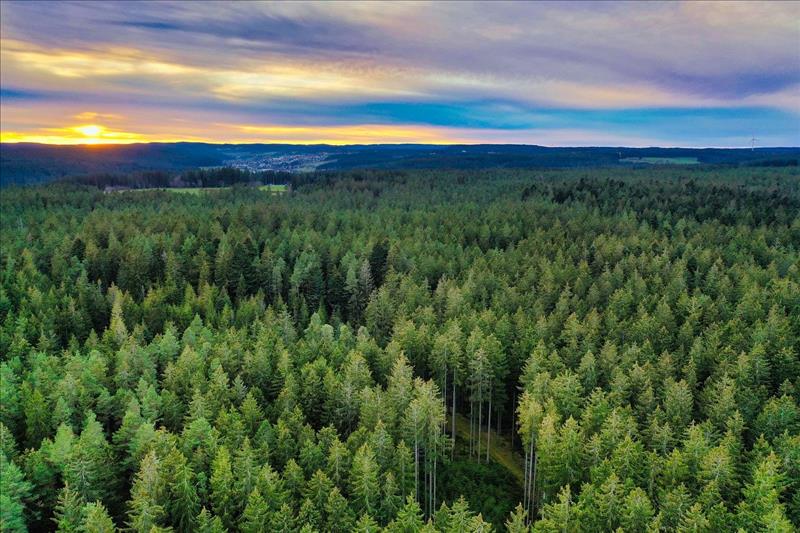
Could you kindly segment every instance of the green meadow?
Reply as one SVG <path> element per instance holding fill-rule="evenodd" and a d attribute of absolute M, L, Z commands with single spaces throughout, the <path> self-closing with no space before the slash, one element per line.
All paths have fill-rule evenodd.
<path fill-rule="evenodd" d="M 621 162 L 632 163 L 641 163 L 657 165 L 690 165 L 699 164 L 697 157 L 643 157 L 639 158 L 633 157 L 625 158 L 620 160 Z"/>
<path fill-rule="evenodd" d="M 120 192 L 127 192 L 132 191 L 136 192 L 159 191 L 167 191 L 179 194 L 199 195 L 204 193 L 229 189 L 232 187 L 171 187 L 169 188 L 151 188 L 127 189 Z M 270 184 L 268 185 L 262 185 L 257 187 L 258 190 L 264 192 L 270 192 L 274 194 L 281 194 L 287 191 L 287 184 Z"/>

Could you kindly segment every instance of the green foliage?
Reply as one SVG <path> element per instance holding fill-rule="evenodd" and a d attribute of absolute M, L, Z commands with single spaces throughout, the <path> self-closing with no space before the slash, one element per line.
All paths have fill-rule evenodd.
<path fill-rule="evenodd" d="M 652 167 L 611 170 L 354 172 L 293 177 L 291 194 L 272 195 L 235 187 L 210 194 L 104 194 L 76 184 L 3 190 L 0 200 L 0 503 L 2 530 L 114 531 L 117 526 L 137 531 L 529 531 L 791 531 L 800 526 L 800 183 L 788 168 Z M 201 171 L 195 179 L 239 179 Z"/>
<path fill-rule="evenodd" d="M 84 521 L 81 530 L 87 533 L 113 533 L 117 530 L 105 507 L 100 502 L 95 502 L 86 505 L 83 510 Z"/>
<path fill-rule="evenodd" d="M 438 490 L 443 501 L 455 501 L 462 497 L 473 511 L 480 512 L 487 521 L 496 524 L 503 524 L 507 517 L 514 509 L 520 499 L 519 488 L 514 479 L 503 467 L 496 463 L 481 464 L 461 458 L 457 459 L 443 466 L 440 475 Z M 477 484 L 474 480 L 481 480 Z"/>
<path fill-rule="evenodd" d="M 30 483 L 26 481 L 22 472 L 13 462 L 9 461 L 4 453 L 0 457 L 0 530 L 14 532 L 27 530 L 25 516 L 25 500 L 31 495 L 32 487 Z"/>

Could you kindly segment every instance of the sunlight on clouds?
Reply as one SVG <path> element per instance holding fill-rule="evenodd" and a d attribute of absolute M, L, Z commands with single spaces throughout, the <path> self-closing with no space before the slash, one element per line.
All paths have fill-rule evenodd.
<path fill-rule="evenodd" d="M 245 101 L 260 98 L 278 97 L 331 98 L 367 96 L 410 97 L 423 95 L 414 80 L 398 78 L 396 74 L 388 74 L 380 69 L 362 69 L 352 66 L 338 66 L 312 61 L 299 62 L 295 60 L 282 63 L 278 61 L 250 64 L 240 68 L 217 68 L 186 65 L 132 48 L 111 48 L 107 50 L 82 51 L 65 49 L 44 50 L 30 43 L 5 39 L 2 43 L 2 55 L 20 70 L 33 71 L 50 76 L 73 79 L 126 78 L 149 77 L 181 90 L 208 92 L 220 100 Z"/>
<path fill-rule="evenodd" d="M 447 128 L 439 128 L 419 126 L 391 125 L 364 125 L 325 126 L 275 126 L 231 125 L 242 133 L 252 142 L 264 142 L 306 144 L 329 144 L 336 145 L 382 143 L 411 143 L 456 144 L 464 142 L 463 138 L 453 136 L 453 132 Z"/>
<path fill-rule="evenodd" d="M 93 121 L 98 119 L 107 120 L 119 120 L 123 118 L 121 115 L 113 113 L 102 113 L 90 111 L 86 111 L 74 115 L 73 118 L 79 121 Z"/>
<path fill-rule="evenodd" d="M 2 43 L 3 55 L 25 69 L 42 71 L 59 77 L 72 78 L 85 78 L 95 76 L 116 76 L 130 74 L 176 75 L 196 73 L 203 70 L 162 60 L 132 48 L 113 48 L 103 51 L 82 51 L 62 49 L 40 49 L 26 42 L 4 39 Z"/>
<path fill-rule="evenodd" d="M 229 100 L 245 100 L 251 98 L 274 96 L 298 96 L 305 97 L 370 95 L 401 96 L 418 96 L 420 92 L 410 87 L 400 87 L 379 74 L 361 75 L 338 71 L 324 71 L 315 65 L 296 66 L 292 65 L 267 66 L 257 72 L 225 71 L 217 73 L 208 72 L 212 83 L 211 92 L 221 98 Z"/>
<path fill-rule="evenodd" d="M 82 134 L 87 137 L 97 137 L 103 132 L 104 128 L 100 126 L 94 125 L 88 125 L 84 126 L 75 127 L 74 130 Z"/>
<path fill-rule="evenodd" d="M 16 131 L 4 132 L 0 135 L 2 142 L 35 142 L 53 144 L 86 144 L 90 145 L 188 141 L 215 143 L 266 143 L 347 145 L 352 144 L 392 144 L 415 143 L 447 145 L 454 144 L 513 143 L 557 146 L 600 145 L 607 143 L 630 146 L 676 145 L 675 139 L 656 138 L 611 134 L 607 132 L 578 129 L 547 128 L 511 130 L 407 125 L 369 124 L 295 126 L 215 123 L 210 126 L 187 122 L 184 129 L 168 128 L 158 129 L 145 125 L 136 133 L 112 130 L 96 124 L 91 124 L 59 128 L 49 128 L 24 132 Z M 209 132 L 207 138 L 190 134 L 201 130 Z M 126 129 L 136 129 L 133 125 Z"/>
<path fill-rule="evenodd" d="M 647 110 L 674 110 L 675 117 L 720 115 L 672 142 L 728 142 L 727 138 L 772 135 L 782 144 L 796 144 L 800 99 L 797 40 L 799 3 L 506 3 L 487 4 L 447 3 L 242 3 L 231 9 L 229 4 L 139 3 L 128 13 L 96 3 L 52 3 L 45 9 L 37 2 L 4 2 L 0 54 L 4 100 L 0 125 L 4 140 L 43 140 L 60 143 L 162 141 L 173 139 L 225 142 L 468 142 L 486 140 L 552 143 L 538 134 L 545 128 L 580 128 L 596 131 L 611 144 L 619 137 L 636 139 L 650 128 L 657 139 L 670 139 L 681 126 Z M 641 121 L 629 120 L 638 111 Z"/>
<path fill-rule="evenodd" d="M 0 141 L 12 143 L 26 142 L 56 144 L 127 144 L 139 142 L 147 142 L 147 137 L 136 133 L 113 130 L 94 124 L 87 124 L 78 126 L 58 128 L 47 128 L 30 132 L 4 131 L 0 133 Z"/>
<path fill-rule="evenodd" d="M 671 90 L 645 81 L 578 81 L 535 75 L 498 76 L 493 74 L 453 70 L 432 71 L 419 66 L 366 65 L 355 62 L 328 62 L 306 58 L 270 58 L 266 60 L 251 60 L 244 64 L 233 61 L 225 68 L 191 65 L 130 47 L 111 47 L 101 50 L 45 49 L 24 41 L 3 39 L 2 56 L 19 71 L 34 71 L 49 77 L 76 80 L 75 90 L 82 91 L 84 80 L 105 81 L 104 89 L 112 94 L 119 89 L 133 91 L 146 77 L 152 89 L 168 87 L 170 96 L 178 99 L 206 95 L 220 101 L 246 105 L 287 98 L 333 102 L 377 99 L 381 101 L 425 99 L 445 94 L 452 100 L 479 100 L 487 94 L 530 105 L 582 109 L 607 109 L 637 107 L 732 107 L 754 105 L 775 106 L 796 112 L 800 108 L 796 87 L 744 96 L 734 99 Z"/>
<path fill-rule="evenodd" d="M 112 130 L 98 124 L 85 124 L 69 127 L 36 129 L 29 131 L 2 131 L 2 142 L 37 142 L 53 144 L 124 144 L 140 142 L 173 142 L 181 139 L 202 142 L 259 143 L 266 142 L 300 144 L 329 144 L 334 145 L 384 143 L 415 143 L 450 144 L 474 142 L 463 131 L 450 128 L 403 125 L 362 124 L 338 126 L 323 125 L 316 126 L 260 125 L 234 124 L 214 124 L 212 137 L 190 137 L 183 132 L 171 130 L 169 135 L 145 126 L 140 133 Z M 190 123 L 186 125 L 188 130 L 197 130 L 200 125 Z"/>

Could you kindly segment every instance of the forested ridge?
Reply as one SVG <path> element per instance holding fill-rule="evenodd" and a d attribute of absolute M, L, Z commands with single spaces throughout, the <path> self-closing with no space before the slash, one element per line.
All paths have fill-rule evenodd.
<path fill-rule="evenodd" d="M 800 523 L 800 182 L 795 168 L 663 168 L 642 169 L 357 171 L 295 175 L 290 195 L 236 187 L 189 196 L 161 190 L 107 193 L 88 185 L 65 183 L 0 190 L 0 469 L 0 528 L 4 531 L 364 531 L 687 531 L 796 531 Z M 491 456 L 498 437 L 516 450 L 523 473 L 521 483 Z M 457 432 L 456 420 L 467 421 L 469 432 Z"/>
<path fill-rule="evenodd" d="M 99 176 L 120 180 L 130 179 L 134 184 L 144 179 L 155 183 L 169 175 L 180 175 L 201 167 L 218 167 L 251 160 L 261 161 L 288 156 L 311 156 L 312 166 L 324 170 L 350 170 L 359 168 L 412 169 L 562 168 L 635 165 L 638 158 L 688 158 L 703 164 L 735 166 L 758 166 L 797 167 L 800 156 L 800 147 L 757 147 L 753 149 L 589 147 L 552 147 L 508 144 L 458 145 L 403 144 L 365 145 L 221 144 L 178 142 L 174 143 L 144 143 L 120 145 L 53 145 L 30 143 L 3 143 L 0 153 L 0 185 L 41 183 L 62 179 L 83 179 Z M 286 170 L 285 165 L 278 160 L 265 166 L 255 165 L 261 169 Z"/>

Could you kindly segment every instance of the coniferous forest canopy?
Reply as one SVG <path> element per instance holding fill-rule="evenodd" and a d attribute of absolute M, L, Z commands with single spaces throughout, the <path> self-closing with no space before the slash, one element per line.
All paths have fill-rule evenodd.
<path fill-rule="evenodd" d="M 0 526 L 3 531 L 331 531 L 775 531 L 800 528 L 800 186 L 796 168 L 699 168 L 359 171 L 295 176 L 287 195 L 236 187 L 195 194 L 154 191 L 108 192 L 80 182 L 1 190 L 0 197 L 2 268 L 0 275 Z"/>

